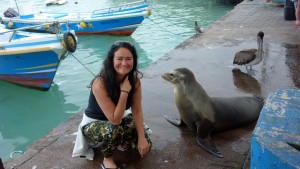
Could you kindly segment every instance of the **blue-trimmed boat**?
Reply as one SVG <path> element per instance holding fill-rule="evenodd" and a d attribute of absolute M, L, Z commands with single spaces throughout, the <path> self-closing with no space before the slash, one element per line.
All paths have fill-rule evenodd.
<path fill-rule="evenodd" d="M 50 88 L 56 73 L 61 61 L 66 57 L 69 52 L 75 52 L 77 44 L 77 38 L 74 31 L 69 31 L 62 33 L 53 34 L 45 33 L 37 33 L 20 31 L 14 30 L 0 29 L 0 80 L 2 80 L 18 84 L 42 89 L 47 90 Z"/>
<path fill-rule="evenodd" d="M 149 5 L 145 0 L 126 4 L 121 6 L 114 7 L 96 10 L 89 12 L 68 13 L 62 12 L 43 12 L 33 13 L 32 10 L 22 10 L 19 16 L 19 12 L 13 11 L 10 14 L 8 10 L 2 18 L 5 25 L 8 29 L 12 29 L 35 25 L 57 22 L 66 24 L 62 25 L 61 29 L 64 30 L 70 29 L 75 30 L 76 34 L 97 34 L 120 35 L 131 35 L 136 29 L 143 21 L 147 17 L 151 14 L 151 10 Z M 36 28 L 40 31 L 48 31 L 48 25 L 42 27 Z"/>

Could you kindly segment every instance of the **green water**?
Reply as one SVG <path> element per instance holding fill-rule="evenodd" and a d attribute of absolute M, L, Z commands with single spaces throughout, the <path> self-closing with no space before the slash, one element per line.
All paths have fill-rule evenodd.
<path fill-rule="evenodd" d="M 139 68 L 143 69 L 159 59 L 168 52 L 185 40 L 194 35 L 194 21 L 196 20 L 200 23 L 202 27 L 206 27 L 232 9 L 233 5 L 228 5 L 215 0 L 149 0 L 152 7 L 152 15 L 142 23 L 132 36 L 122 37 L 94 35 L 82 35 L 77 37 L 79 41 L 77 51 L 73 54 L 74 57 L 70 55 L 62 62 L 50 90 L 46 92 L 23 87 L 2 81 L 0 81 L 0 156 L 4 161 L 8 159 L 11 152 L 18 150 L 25 151 L 26 147 L 41 137 L 71 116 L 85 108 L 88 98 L 89 89 L 86 87 L 94 76 L 86 68 L 90 70 L 93 74 L 97 74 L 101 66 L 103 59 L 111 44 L 117 40 L 128 40 L 134 43 L 137 49 L 139 56 Z M 52 6 L 46 7 L 43 0 L 25 1 L 27 0 L 17 0 L 18 4 L 31 3 L 34 11 L 82 11 L 119 5 L 133 1 L 115 0 L 78 0 L 79 4 L 75 5 L 74 0 L 70 0 L 67 4 L 60 6 Z M 15 2 L 12 0 L 0 0 L 0 11 L 1 13 L 9 7 L 15 8 Z M 75 56 L 80 62 L 76 61 Z M 81 64 L 85 64 L 84 68 Z"/>

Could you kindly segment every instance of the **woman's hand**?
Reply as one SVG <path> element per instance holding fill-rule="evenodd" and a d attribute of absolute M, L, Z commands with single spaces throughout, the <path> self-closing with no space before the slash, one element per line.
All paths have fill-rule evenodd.
<path fill-rule="evenodd" d="M 142 138 L 144 139 L 139 139 L 138 142 L 138 150 L 142 158 L 143 158 L 147 155 L 150 150 L 151 146 L 150 145 L 146 139 L 147 138 Z"/>
<path fill-rule="evenodd" d="M 130 83 L 128 79 L 128 75 L 127 75 L 124 80 L 125 81 L 121 82 L 120 87 L 121 92 L 122 90 L 130 92 L 131 88 L 132 88 Z"/>

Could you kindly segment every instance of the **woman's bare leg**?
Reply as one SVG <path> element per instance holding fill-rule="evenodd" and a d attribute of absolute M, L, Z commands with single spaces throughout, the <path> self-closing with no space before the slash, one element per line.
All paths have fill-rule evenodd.
<path fill-rule="evenodd" d="M 113 160 L 113 157 L 108 157 L 110 158 L 104 158 L 103 163 L 104 167 L 107 168 L 117 168 L 117 166 Z"/>
<path fill-rule="evenodd" d="M 295 24 L 298 26 L 300 26 L 300 3 L 299 5 L 300 0 L 298 0 L 296 10 L 296 20 Z"/>

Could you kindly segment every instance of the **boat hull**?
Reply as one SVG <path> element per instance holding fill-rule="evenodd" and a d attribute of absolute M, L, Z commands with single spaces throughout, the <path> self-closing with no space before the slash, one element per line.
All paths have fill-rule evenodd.
<path fill-rule="evenodd" d="M 106 35 L 121 36 L 130 36 L 135 30 L 136 29 L 133 29 L 129 30 L 119 30 L 111 31 L 95 32 L 80 32 L 76 34 L 78 35 L 86 35 L 91 34 Z"/>
<path fill-rule="evenodd" d="M 58 38 L 53 34 L 47 34 L 46 37 L 41 36 L 41 37 L 25 39 L 14 40 L 8 43 L 0 43 L 0 80 L 2 80 L 26 86 L 34 87 L 46 90 L 50 88 L 60 63 L 65 57 L 67 53 L 67 49 L 62 45 L 62 40 Z M 17 36 L 23 36 L 21 35 L 14 35 Z"/>
<path fill-rule="evenodd" d="M 34 30 L 51 32 L 52 30 L 45 24 L 50 23 L 56 22 L 63 23 L 60 28 L 64 31 L 70 29 L 75 31 L 77 35 L 84 34 L 92 34 L 115 35 L 122 35 L 127 36 L 131 35 L 144 20 L 147 16 L 151 15 L 151 11 L 148 5 L 141 5 L 141 6 L 129 8 L 129 9 L 116 10 L 114 11 L 110 10 L 106 12 L 96 11 L 89 13 L 72 13 L 42 12 L 25 16 L 20 16 L 11 18 L 5 17 L 2 18 L 4 24 L 7 28 L 12 29 L 25 27 L 37 25 L 45 25 L 36 28 Z"/>
<path fill-rule="evenodd" d="M 28 74 L 22 75 L 0 75 L 0 79 L 5 81 L 21 85 L 31 87 L 39 88 L 47 90 L 50 88 L 54 77 L 54 74 L 52 73 L 33 73 L 29 75 Z"/>
<path fill-rule="evenodd" d="M 129 36 L 136 30 L 139 25 L 143 22 L 144 18 L 143 16 L 138 16 L 134 17 L 130 17 L 118 18 L 102 20 L 89 20 L 77 22 L 73 23 L 71 22 L 62 25 L 62 30 L 70 29 L 75 30 L 77 35 L 90 34 L 112 35 L 121 36 Z M 86 27 L 79 26 L 81 22 L 85 23 Z"/>
<path fill-rule="evenodd" d="M 16 54 L 0 56 L 0 79 L 10 82 L 22 85 L 40 88 L 49 89 L 52 83 L 59 65 L 60 63 L 60 59 L 54 51 L 49 50 L 49 51 L 32 52 L 28 53 Z"/>

